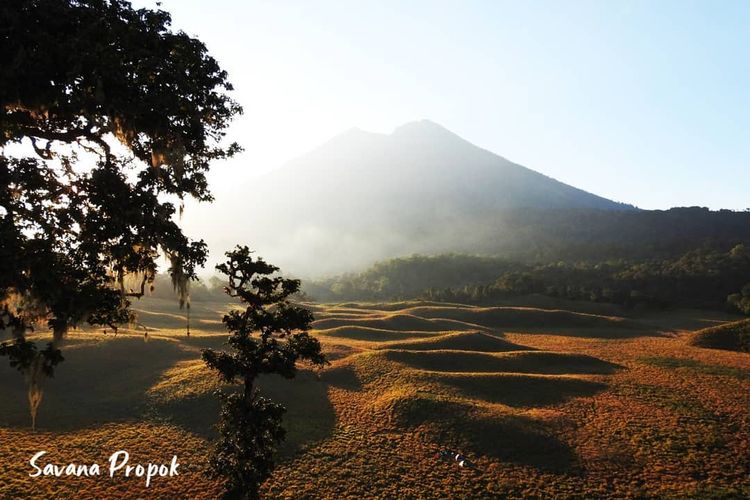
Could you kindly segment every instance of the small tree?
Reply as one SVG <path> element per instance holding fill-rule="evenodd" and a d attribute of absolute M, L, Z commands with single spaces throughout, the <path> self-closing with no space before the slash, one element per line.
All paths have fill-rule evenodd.
<path fill-rule="evenodd" d="M 233 310 L 222 319 L 231 334 L 228 343 L 230 352 L 203 350 L 203 358 L 208 366 L 218 372 L 221 379 L 229 383 L 243 383 L 242 390 L 230 393 L 219 392 L 222 405 L 219 427 L 220 436 L 210 462 L 210 472 L 213 476 L 226 478 L 226 498 L 257 498 L 260 485 L 269 477 L 273 467 L 273 453 L 286 434 L 280 423 L 286 408 L 261 396 L 254 384 L 260 374 L 276 374 L 292 379 L 296 374 L 298 360 L 306 360 L 319 367 L 326 363 L 318 340 L 308 334 L 313 318 L 311 311 L 289 303 L 289 297 L 299 291 L 300 281 L 274 276 L 278 268 L 252 256 L 248 247 L 239 247 L 227 253 L 228 261 L 216 268 L 228 277 L 226 293 L 246 305 L 245 310 Z"/>
<path fill-rule="evenodd" d="M 729 305 L 744 314 L 750 315 L 750 283 L 745 285 L 739 293 L 729 295 L 727 300 Z"/>

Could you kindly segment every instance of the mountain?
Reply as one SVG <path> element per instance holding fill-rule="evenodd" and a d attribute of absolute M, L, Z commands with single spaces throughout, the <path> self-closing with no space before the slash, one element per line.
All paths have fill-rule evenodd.
<path fill-rule="evenodd" d="M 360 205 L 366 202 L 377 203 L 388 201 L 411 213 L 418 213 L 420 218 L 438 215 L 447 210 L 451 213 L 514 208 L 591 208 L 617 210 L 632 208 L 564 184 L 474 145 L 435 123 L 425 120 L 402 125 L 389 136 L 353 129 L 333 139 L 314 151 L 289 163 L 271 176 L 274 182 L 304 188 L 308 197 L 326 203 L 330 209 L 339 210 L 328 198 L 333 194 L 346 197 Z"/>
<path fill-rule="evenodd" d="M 414 253 L 471 252 L 492 253 L 516 236 L 502 231 L 502 213 L 530 209 L 586 209 L 610 211 L 635 210 L 632 206 L 617 203 L 557 181 L 474 145 L 435 123 L 423 120 L 402 125 L 389 135 L 352 129 L 332 139 L 313 151 L 268 174 L 247 189 L 252 195 L 241 201 L 250 221 L 243 234 L 259 252 L 286 269 L 303 275 L 339 272 L 370 264 L 375 260 Z"/>

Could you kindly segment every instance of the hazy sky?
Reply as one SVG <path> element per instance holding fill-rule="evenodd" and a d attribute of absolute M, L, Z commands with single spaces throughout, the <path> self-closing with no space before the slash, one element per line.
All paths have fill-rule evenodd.
<path fill-rule="evenodd" d="M 428 117 L 476 144 L 554 178 L 609 198 L 650 209 L 689 205 L 743 209 L 750 205 L 750 1 L 517 1 L 309 0 L 299 1 L 163 0 L 162 7 L 173 14 L 174 26 L 200 38 L 228 72 L 246 114 L 232 127 L 232 134 L 247 150 L 239 159 L 216 166 L 210 178 L 218 201 L 231 193 L 239 177 L 248 178 L 275 167 L 352 127 L 384 133 L 406 122 Z M 138 0 L 136 6 L 154 6 L 154 2 Z M 203 208 L 199 217 L 211 217 Z"/>

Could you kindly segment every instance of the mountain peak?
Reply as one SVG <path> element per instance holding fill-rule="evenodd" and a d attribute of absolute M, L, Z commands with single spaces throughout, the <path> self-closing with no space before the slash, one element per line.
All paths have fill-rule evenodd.
<path fill-rule="evenodd" d="M 396 128 L 391 135 L 396 136 L 425 137 L 443 137 L 448 136 L 456 138 L 460 137 L 439 124 L 427 119 L 423 119 L 421 120 L 409 122 Z"/>
<path fill-rule="evenodd" d="M 241 200 L 241 213 L 253 213 L 247 234 L 265 243 L 283 265 L 296 265 L 300 269 L 316 269 L 320 272 L 342 271 L 394 256 L 416 253 L 477 252 L 500 252 L 504 248 L 506 221 L 530 210 L 556 211 L 570 209 L 621 210 L 629 208 L 547 177 L 476 146 L 428 119 L 403 124 L 388 135 L 351 129 L 267 175 L 261 187 L 252 186 L 253 197 Z M 533 245 L 544 245 L 543 239 Z"/>

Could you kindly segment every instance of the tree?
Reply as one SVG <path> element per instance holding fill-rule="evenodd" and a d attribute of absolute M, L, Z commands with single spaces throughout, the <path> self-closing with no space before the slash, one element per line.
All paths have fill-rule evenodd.
<path fill-rule="evenodd" d="M 41 400 L 40 374 L 53 375 L 54 366 L 63 359 L 58 348 L 70 328 L 85 323 L 115 327 L 131 319 L 129 298 L 140 297 L 153 282 L 160 254 L 169 258 L 172 281 L 182 303 L 187 299 L 189 282 L 206 259 L 206 243 L 188 239 L 175 221 L 176 205 L 186 197 L 211 201 L 205 175 L 212 160 L 231 157 L 241 149 L 237 144 L 221 145 L 230 120 L 243 110 L 226 93 L 232 90 L 226 75 L 199 40 L 170 30 L 171 16 L 162 10 L 137 9 L 123 0 L 7 0 L 0 4 L 0 145 L 0 327 L 13 337 L 0 349 L 30 380 L 30 399 Z M 54 336 L 46 349 L 38 349 L 25 335 L 39 322 L 46 322 Z"/>
<path fill-rule="evenodd" d="M 750 315 L 750 283 L 747 283 L 742 289 L 739 293 L 729 295 L 727 300 L 730 306 L 731 306 L 738 311 L 744 314 Z"/>
<path fill-rule="evenodd" d="M 228 261 L 216 268 L 228 277 L 226 293 L 246 306 L 244 310 L 233 310 L 222 319 L 231 336 L 228 341 L 230 352 L 203 350 L 203 359 L 209 367 L 217 371 L 223 382 L 243 384 L 240 391 L 229 393 L 219 393 L 222 404 L 219 427 L 220 436 L 210 463 L 212 475 L 226 479 L 226 498 L 257 498 L 260 485 L 271 473 L 276 445 L 286 437 L 281 421 L 285 408 L 261 396 L 254 384 L 260 374 L 277 374 L 291 379 L 296 375 L 298 361 L 305 360 L 319 367 L 326 363 L 318 340 L 308 334 L 313 317 L 309 310 L 292 304 L 288 298 L 300 290 L 300 281 L 274 276 L 278 268 L 252 256 L 248 247 L 239 247 L 227 253 Z"/>

